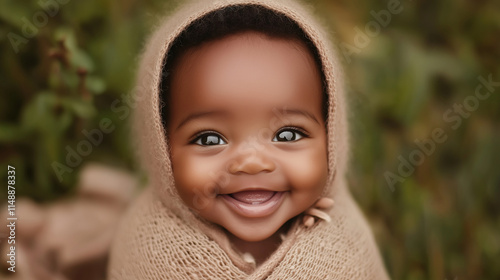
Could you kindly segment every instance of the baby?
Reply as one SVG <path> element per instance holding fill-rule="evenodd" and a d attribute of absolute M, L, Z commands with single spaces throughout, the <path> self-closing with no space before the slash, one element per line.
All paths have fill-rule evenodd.
<path fill-rule="evenodd" d="M 347 142 L 339 64 L 319 28 L 302 8 L 291 2 L 230 0 L 192 4 L 174 14 L 151 39 L 143 56 L 138 78 L 136 123 L 141 155 L 148 170 L 151 187 L 138 199 L 125 218 L 112 250 L 109 278 L 117 279 L 388 279 L 369 229 L 349 195 L 344 182 Z"/>

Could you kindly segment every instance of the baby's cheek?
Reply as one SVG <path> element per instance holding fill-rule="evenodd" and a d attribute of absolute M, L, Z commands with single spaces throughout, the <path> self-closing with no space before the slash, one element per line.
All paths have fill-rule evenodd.
<path fill-rule="evenodd" d="M 185 156 L 173 161 L 174 178 L 176 183 L 176 187 L 183 200 L 189 205 L 199 204 L 204 201 L 204 197 L 210 196 L 213 192 L 214 188 L 214 183 L 211 174 L 214 174 L 213 164 L 208 164 L 204 158 L 188 156 Z"/>
<path fill-rule="evenodd" d="M 327 161 L 326 156 L 320 152 L 310 152 L 297 156 L 294 160 L 290 161 L 291 168 L 288 173 L 291 179 L 292 187 L 298 191 L 311 192 L 312 195 L 317 195 L 321 192 L 326 182 L 327 176 Z"/>

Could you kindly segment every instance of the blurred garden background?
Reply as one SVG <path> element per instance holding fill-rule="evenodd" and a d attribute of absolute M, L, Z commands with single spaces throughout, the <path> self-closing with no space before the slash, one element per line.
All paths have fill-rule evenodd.
<path fill-rule="evenodd" d="M 500 0 L 385 1 L 349 0 L 328 1 L 308 1 L 336 39 L 348 81 L 352 138 L 352 159 L 348 179 L 353 193 L 371 224 L 389 273 L 393 279 L 500 279 L 500 76 Z M 96 162 L 124 170 L 141 177 L 131 146 L 129 95 L 133 87 L 138 55 L 145 39 L 162 15 L 175 8 L 181 1 L 151 0 L 90 0 L 86 1 L 64 0 L 20 1 L 5 0 L 0 3 L 0 150 L 1 182 L 6 186 L 8 165 L 16 167 L 16 197 L 28 197 L 39 203 L 47 204 L 74 196 L 79 171 L 87 162 Z M 0 195 L 2 206 L 8 200 L 5 186 Z M 91 145 L 80 145 L 86 139 Z"/>

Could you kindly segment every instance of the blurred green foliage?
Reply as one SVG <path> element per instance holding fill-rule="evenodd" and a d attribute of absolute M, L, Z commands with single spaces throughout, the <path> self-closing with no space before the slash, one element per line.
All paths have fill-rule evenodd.
<path fill-rule="evenodd" d="M 500 205 L 500 144 L 500 86 L 487 99 L 478 101 L 476 108 L 461 115 L 454 106 L 470 101 L 480 83 L 478 77 L 500 82 L 500 2 L 492 0 L 472 1 L 401 1 L 402 12 L 392 14 L 385 24 L 376 29 L 374 23 L 391 1 L 346 0 L 332 1 L 309 1 L 326 24 L 335 31 L 340 57 L 344 59 L 350 105 L 352 160 L 348 178 L 354 194 L 372 226 L 392 279 L 500 279 Z M 143 41 L 160 16 L 178 4 L 173 1 L 134 0 L 44 1 L 59 4 L 45 9 L 36 1 L 6 0 L 0 3 L 0 93 L 0 166 L 15 165 L 18 195 L 28 196 L 42 202 L 72 194 L 76 175 L 81 165 L 73 158 L 74 168 L 67 164 L 68 150 L 87 152 L 81 143 L 90 139 L 82 132 L 100 129 L 102 120 L 108 118 L 114 130 L 109 133 L 102 132 L 103 139 L 81 158 L 81 162 L 98 161 L 136 171 L 128 126 L 130 107 L 127 102 Z M 446 137 L 445 143 L 434 143 L 435 149 L 418 164 L 411 164 L 411 154 L 421 150 L 414 140 L 431 141 L 434 129 L 441 129 Z M 409 161 L 413 170 L 408 176 L 400 171 L 401 159 Z M 54 170 L 54 162 L 66 165 L 60 178 Z M 387 172 L 399 177 L 388 181 Z M 6 182 L 6 171 L 0 177 Z M 363 44 L 355 44 L 364 36 Z"/>

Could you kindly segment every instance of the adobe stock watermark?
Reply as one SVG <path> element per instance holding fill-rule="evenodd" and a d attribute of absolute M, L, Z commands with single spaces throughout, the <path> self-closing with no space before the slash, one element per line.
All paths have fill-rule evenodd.
<path fill-rule="evenodd" d="M 340 49 L 347 63 L 351 63 L 351 56 L 356 53 L 360 53 L 362 49 L 368 46 L 373 38 L 379 35 L 382 29 L 387 27 L 392 20 L 392 16 L 399 14 L 404 10 L 404 7 L 399 0 L 389 0 L 387 3 L 387 9 L 383 9 L 377 12 L 373 10 L 369 14 L 374 18 L 365 25 L 363 30 L 358 27 L 354 27 L 355 34 L 354 39 L 354 45 L 350 44 L 344 42 L 340 44 Z"/>
<path fill-rule="evenodd" d="M 49 17 L 51 18 L 57 15 L 62 5 L 65 5 L 71 1 L 69 0 L 39 0 L 37 3 L 41 9 L 33 13 L 31 20 L 26 17 L 21 18 L 22 23 L 21 34 L 13 32 L 9 32 L 7 36 L 12 47 L 16 54 L 20 51 L 20 46 L 28 43 L 30 39 L 36 36 L 39 32 L 39 30 L 47 25 L 49 21 Z"/>
<path fill-rule="evenodd" d="M 398 174 L 388 171 L 383 174 L 389 187 L 392 192 L 396 189 L 394 187 L 397 183 L 401 183 L 414 173 L 416 167 L 424 163 L 425 159 L 434 153 L 438 144 L 442 144 L 448 140 L 448 135 L 443 128 L 433 128 L 429 138 L 421 140 L 415 139 L 416 148 L 411 151 L 406 158 L 401 155 L 398 156 L 399 165 L 398 166 Z M 443 114 L 443 121 L 451 125 L 451 129 L 455 130 L 459 128 L 465 119 L 469 118 L 479 107 L 480 101 L 484 101 L 489 98 L 496 88 L 500 86 L 500 82 L 495 82 L 490 74 L 487 79 L 481 76 L 478 77 L 479 84 L 476 86 L 474 94 L 469 95 L 459 104 L 455 103 L 451 109 L 446 110 Z"/>

